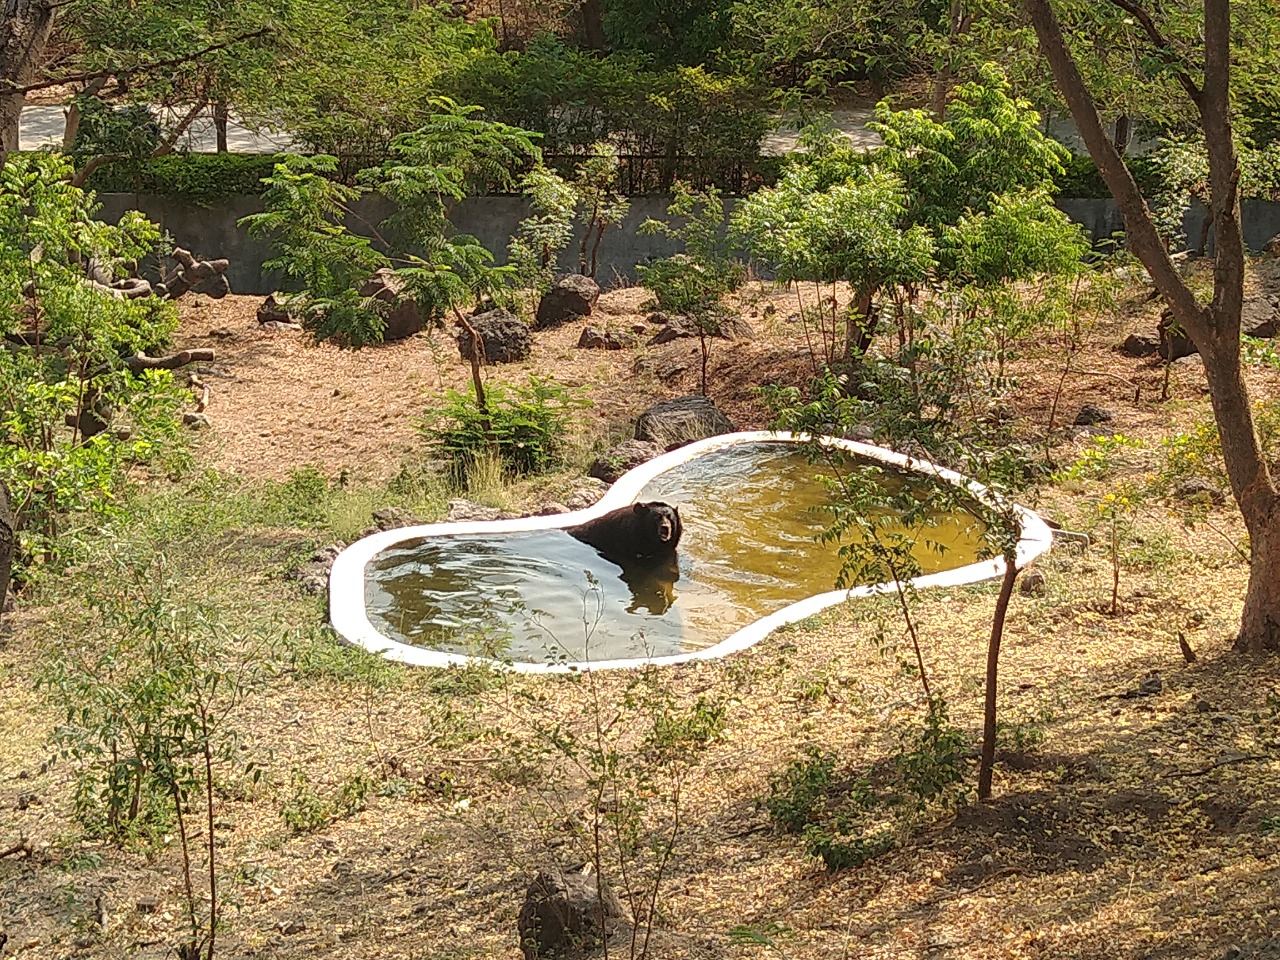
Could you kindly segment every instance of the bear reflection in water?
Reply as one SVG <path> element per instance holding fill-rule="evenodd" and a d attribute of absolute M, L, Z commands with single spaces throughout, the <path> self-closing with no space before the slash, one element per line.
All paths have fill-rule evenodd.
<path fill-rule="evenodd" d="M 583 524 L 565 528 L 571 536 L 594 547 L 601 556 L 622 568 L 619 578 L 631 589 L 632 601 L 627 611 L 633 613 L 645 610 L 654 615 L 664 614 L 675 600 L 674 585 L 680 576 L 676 552 L 683 530 L 678 508 L 660 501 L 647 501 L 617 509 Z"/>

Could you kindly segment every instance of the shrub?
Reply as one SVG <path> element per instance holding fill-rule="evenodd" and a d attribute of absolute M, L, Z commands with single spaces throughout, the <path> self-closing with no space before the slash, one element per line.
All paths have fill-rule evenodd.
<path fill-rule="evenodd" d="M 591 405 L 581 394 L 553 381 L 531 376 L 526 386 L 507 388 L 494 382 L 487 389 L 488 415 L 478 407 L 473 396 L 449 390 L 442 406 L 429 413 L 421 428 L 428 440 L 437 445 L 453 466 L 456 478 L 463 479 L 479 457 L 487 451 L 495 451 L 506 469 L 515 474 L 541 473 L 552 466 L 561 450 L 569 425 L 569 413 Z"/>
<path fill-rule="evenodd" d="M 263 155 L 227 153 L 207 154 L 190 154 L 176 153 L 157 158 L 116 162 L 99 167 L 89 178 L 87 187 L 99 192 L 151 194 L 206 208 L 236 196 L 262 194 L 264 189 L 261 181 L 272 174 L 275 164 L 284 160 L 284 155 L 269 154 Z"/>

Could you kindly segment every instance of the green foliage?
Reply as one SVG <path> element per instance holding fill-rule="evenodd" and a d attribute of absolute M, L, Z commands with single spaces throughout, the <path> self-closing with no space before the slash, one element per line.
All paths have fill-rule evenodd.
<path fill-rule="evenodd" d="M 733 0 L 714 0 L 708 3 L 701 0 L 666 0 L 656 3 L 645 0 L 608 0 L 603 21 L 606 34 L 614 50 L 646 55 L 662 66 L 675 64 L 694 65 L 703 64 L 712 59 L 720 48 L 729 42 L 732 29 Z"/>
<path fill-rule="evenodd" d="M 479 456 L 495 450 L 504 466 L 514 474 L 542 473 L 555 463 L 569 429 L 571 412 L 591 405 L 581 394 L 553 381 L 531 377 L 526 385 L 509 388 L 494 383 L 487 388 L 488 410 L 482 412 L 471 395 L 447 391 L 444 405 L 430 413 L 422 425 L 423 434 L 452 462 L 457 477 L 464 480 Z"/>
<path fill-rule="evenodd" d="M 385 304 L 359 296 L 358 289 L 375 271 L 390 264 L 386 256 L 375 249 L 372 240 L 352 233 L 343 224 L 350 205 L 362 192 L 331 180 L 338 162 L 330 156 L 303 157 L 294 155 L 275 165 L 271 176 L 265 179 L 264 211 L 239 220 L 253 237 L 271 237 L 276 255 L 263 266 L 280 270 L 287 279 L 302 285 L 302 292 L 287 299 L 318 340 L 332 339 L 345 346 L 357 347 L 380 341 L 385 327 Z"/>
<path fill-rule="evenodd" d="M 1064 469 L 1054 474 L 1052 479 L 1056 482 L 1068 482 L 1103 478 L 1132 463 L 1131 451 L 1145 449 L 1145 444 L 1141 439 L 1129 437 L 1118 433 L 1094 438 L 1075 460 Z"/>
<path fill-rule="evenodd" d="M 1056 193 L 1059 198 L 1099 199 L 1111 199 L 1112 195 L 1094 161 L 1086 155 L 1071 155 L 1064 160 L 1064 171 L 1056 180 Z M 1149 157 L 1126 157 L 1124 162 L 1145 196 L 1152 197 L 1159 190 L 1161 182 L 1161 172 L 1155 161 Z"/>
<path fill-rule="evenodd" d="M 701 193 L 678 181 L 667 213 L 674 221 L 647 220 L 640 228 L 641 233 L 660 233 L 679 242 L 683 248 L 682 253 L 637 267 L 638 278 L 654 295 L 654 304 L 659 310 L 691 318 L 698 328 L 702 356 L 701 383 L 703 395 L 708 393 L 707 366 L 709 354 L 708 338 L 721 333 L 721 324 L 729 315 L 722 298 L 740 287 L 745 278 L 743 266 L 728 253 L 724 232 L 725 212 L 723 201 L 714 186 Z"/>
<path fill-rule="evenodd" d="M 176 437 L 174 414 L 178 393 L 167 371 L 129 372 L 127 358 L 165 343 L 177 324 L 172 304 L 156 298 L 126 300 L 105 294 L 86 284 L 83 263 L 91 257 L 116 277 L 149 252 L 160 238 L 155 226 L 136 213 L 126 214 L 116 227 L 93 219 L 94 196 L 65 182 L 70 170 L 65 159 L 40 154 L 10 156 L 0 173 L 0 333 L 39 343 L 0 351 L 0 477 L 10 490 L 27 554 L 72 550 L 75 537 L 59 539 L 69 518 L 73 529 L 84 528 L 90 516 L 110 513 L 128 465 L 159 459 Z M 131 428 L 126 440 L 107 429 L 116 417 Z M 83 428 L 91 421 L 97 432 L 86 436 Z"/>
<path fill-rule="evenodd" d="M 100 193 L 112 192 L 156 195 L 200 207 L 209 207 L 238 196 L 259 195 L 263 192 L 263 180 L 273 175 L 275 164 L 288 161 L 288 156 L 227 153 L 176 153 L 152 159 L 117 162 L 97 168 L 86 183 L 88 188 Z"/>
<path fill-rule="evenodd" d="M 286 826 L 295 834 L 313 833 L 338 820 L 351 817 L 366 807 L 368 798 L 376 792 L 379 784 L 366 774 L 357 773 L 344 780 L 330 798 L 320 795 L 303 768 L 296 768 L 291 772 L 290 791 L 280 808 L 280 815 Z"/>
<path fill-rule="evenodd" d="M 559 255 L 573 238 L 573 224 L 579 200 L 576 188 L 553 171 L 539 164 L 520 181 L 519 188 L 530 204 L 532 215 L 521 221 L 508 246 L 508 259 L 515 266 L 517 281 L 522 288 L 540 294 L 551 288 Z"/>
<path fill-rule="evenodd" d="M 1158 227 L 1171 242 L 1182 240 L 1182 221 L 1193 200 L 1207 206 L 1209 198 L 1209 161 L 1203 137 L 1183 139 L 1173 138 L 1163 140 L 1151 160 L 1159 177 L 1159 186 L 1152 203 Z M 1257 149 L 1245 141 L 1235 146 L 1240 169 L 1239 194 L 1241 199 L 1276 199 L 1280 194 L 1280 142 Z"/>
<path fill-rule="evenodd" d="M 611 143 L 619 154 L 638 158 L 621 188 L 627 195 L 668 190 L 678 178 L 737 191 L 743 183 L 742 166 L 759 160 L 759 142 L 771 126 L 754 83 L 740 77 L 719 75 L 697 66 L 658 71 L 627 55 L 597 57 L 546 36 L 535 39 L 524 52 L 490 53 L 479 55 L 441 80 L 440 89 L 450 96 L 483 106 L 490 117 L 544 134 L 542 145 L 550 163 L 566 174 L 599 142 Z"/>
<path fill-rule="evenodd" d="M 813 747 L 770 778 L 768 794 L 759 801 L 782 831 L 801 834 L 807 853 L 821 858 L 830 871 L 860 865 L 895 846 L 899 835 L 927 816 L 942 814 L 967 801 L 963 780 L 968 747 L 967 736 L 948 722 L 945 704 L 935 700 L 921 727 L 900 730 L 898 751 L 886 762 L 860 773 L 842 769 L 834 753 Z"/>
<path fill-rule="evenodd" d="M 92 618 L 80 641 L 61 641 L 44 663 L 37 683 L 63 715 L 51 738 L 59 757 L 74 762 L 76 817 L 91 834 L 117 838 L 148 834 L 179 820 L 187 804 L 209 792 L 214 768 L 226 768 L 256 778 L 258 768 L 239 753 L 237 736 L 228 721 L 234 710 L 262 678 L 262 638 L 238 635 L 223 622 L 210 604 L 176 599 L 175 580 L 162 557 L 136 566 L 123 559 L 100 571 L 100 590 L 88 598 Z"/>
<path fill-rule="evenodd" d="M 601 141 L 594 144 L 585 160 L 579 164 L 572 184 L 584 230 L 579 247 L 579 270 L 581 274 L 595 278 L 598 267 L 598 251 L 603 235 L 608 228 L 620 226 L 629 211 L 630 203 L 618 191 L 619 162 L 616 150 L 609 142 Z"/>

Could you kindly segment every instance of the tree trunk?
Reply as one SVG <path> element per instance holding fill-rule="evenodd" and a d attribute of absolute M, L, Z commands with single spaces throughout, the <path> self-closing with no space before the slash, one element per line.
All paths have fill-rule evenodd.
<path fill-rule="evenodd" d="M 601 0 L 584 0 L 580 8 L 585 38 L 589 48 L 598 52 L 603 52 L 608 48 L 603 27 L 603 13 Z"/>
<path fill-rule="evenodd" d="M 1199 350 L 1205 369 L 1228 477 L 1251 540 L 1251 573 L 1236 647 L 1243 650 L 1280 652 L 1280 491 L 1272 477 L 1259 440 L 1248 391 L 1241 372 L 1240 335 L 1245 259 L 1238 192 L 1239 168 L 1232 137 L 1229 98 L 1231 26 L 1229 0 L 1204 0 L 1204 86 L 1174 63 L 1175 76 L 1198 111 L 1209 157 L 1210 179 L 1209 213 L 1215 234 L 1213 301 L 1203 306 L 1180 275 L 1156 229 L 1143 196 L 1102 125 L 1095 103 L 1072 58 L 1049 0 L 1023 0 L 1042 49 L 1088 149 L 1125 219 L 1127 243 L 1143 263 L 1182 328 Z M 1154 46 L 1167 48 L 1155 23 L 1147 17 L 1141 22 Z"/>
<path fill-rule="evenodd" d="M 229 110 L 226 101 L 218 101 L 214 103 L 212 112 L 216 138 L 216 153 L 228 153 L 228 130 Z"/>
<path fill-rule="evenodd" d="M 0 11 L 0 163 L 7 152 L 19 149 L 19 115 L 25 103 L 25 94 L 4 92 L 33 82 L 40 68 L 53 24 L 55 6 L 53 0 L 6 0 Z"/>
<path fill-rule="evenodd" d="M 1004 627 L 1015 582 L 1019 573 L 1015 549 L 1012 556 L 1006 555 L 1004 559 L 1006 565 L 994 614 L 988 650 L 984 705 L 984 731 L 979 770 L 978 799 L 984 801 L 990 798 L 993 776 L 997 730 L 997 711 L 998 667 Z"/>
<path fill-rule="evenodd" d="M 17 540 L 14 520 L 10 505 L 8 489 L 0 482 L 0 619 L 2 621 L 7 600 L 13 559 L 16 551 Z"/>
<path fill-rule="evenodd" d="M 1132 129 L 1130 116 L 1126 114 L 1120 114 L 1115 123 L 1114 145 L 1117 151 L 1121 156 L 1126 155 L 1131 138 Z"/>

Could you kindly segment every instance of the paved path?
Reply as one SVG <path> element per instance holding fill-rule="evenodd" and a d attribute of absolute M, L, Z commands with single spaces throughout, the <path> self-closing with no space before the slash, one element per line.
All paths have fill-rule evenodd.
<path fill-rule="evenodd" d="M 61 146 L 65 124 L 65 115 L 61 106 L 29 105 L 22 110 L 19 126 L 21 150 L 34 150 L 48 145 Z M 253 131 L 231 120 L 228 124 L 228 150 L 239 153 L 274 153 L 290 149 L 291 139 L 285 134 Z M 193 152 L 214 152 L 216 148 L 216 132 L 211 118 L 203 117 L 193 123 L 189 131 L 179 140 L 178 149 Z"/>

